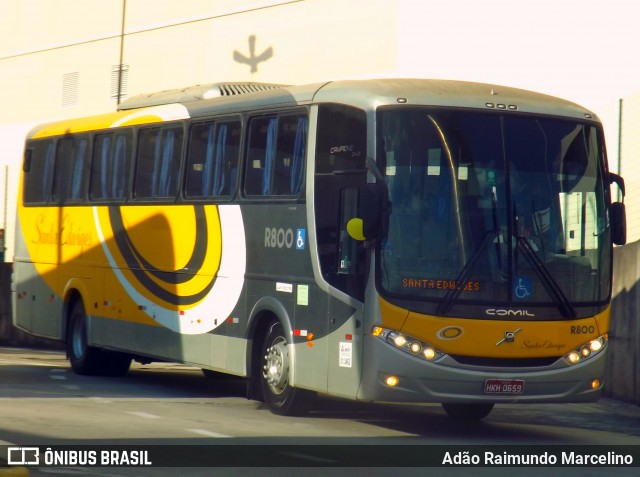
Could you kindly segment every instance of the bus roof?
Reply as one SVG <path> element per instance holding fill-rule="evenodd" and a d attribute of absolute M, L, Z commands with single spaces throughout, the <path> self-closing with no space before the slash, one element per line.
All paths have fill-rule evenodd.
<path fill-rule="evenodd" d="M 315 103 L 343 103 L 366 110 L 372 110 L 383 105 L 424 105 L 428 106 L 468 108 L 482 110 L 500 110 L 567 117 L 584 120 L 599 120 L 594 113 L 574 103 L 548 95 L 510 87 L 479 83 L 448 80 L 396 78 L 384 79 L 347 80 L 295 86 L 253 83 L 224 83 L 200 86 L 137 96 L 123 103 L 118 112 L 51 123 L 34 128 L 28 136 L 32 138 L 103 129 L 116 126 L 149 123 L 190 117 L 195 118 L 227 113 L 274 108 L 282 108 Z M 207 100 L 207 93 L 216 89 L 233 92 L 217 94 Z"/>
<path fill-rule="evenodd" d="M 448 80 L 417 79 L 399 78 L 386 79 L 346 80 L 298 86 L 282 86 L 276 89 L 237 96 L 231 96 L 188 103 L 184 103 L 193 117 L 234 110 L 243 110 L 316 103 L 329 103 L 334 102 L 347 104 L 366 110 L 372 110 L 379 106 L 401 104 L 472 108 L 485 110 L 490 109 L 501 109 L 582 119 L 597 120 L 594 113 L 574 103 L 555 97 L 530 91 L 505 86 Z"/>

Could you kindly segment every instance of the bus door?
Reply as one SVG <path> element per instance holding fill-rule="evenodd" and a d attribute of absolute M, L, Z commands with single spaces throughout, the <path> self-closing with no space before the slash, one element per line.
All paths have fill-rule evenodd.
<path fill-rule="evenodd" d="M 362 314 L 366 281 L 366 257 L 363 245 L 350 238 L 346 229 L 346 223 L 357 215 L 360 189 L 367 182 L 366 155 L 366 116 L 364 111 L 343 105 L 329 104 L 319 106 L 315 162 L 314 207 L 318 255 L 322 279 L 328 286 L 328 387 L 331 394 L 347 397 L 355 397 L 361 374 Z"/>

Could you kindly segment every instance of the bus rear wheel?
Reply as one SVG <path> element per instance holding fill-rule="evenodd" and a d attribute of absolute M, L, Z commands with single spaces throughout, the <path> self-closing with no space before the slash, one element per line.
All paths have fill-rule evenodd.
<path fill-rule="evenodd" d="M 273 413 L 288 416 L 301 415 L 310 410 L 314 402 L 316 393 L 310 391 L 292 387 L 289 383 L 290 361 L 288 349 L 288 342 L 282 327 L 279 321 L 273 320 L 268 327 L 261 351 L 261 370 L 260 381 L 262 391 L 265 401 Z"/>
<path fill-rule="evenodd" d="M 73 306 L 70 316 L 67 344 L 67 348 L 71 366 L 75 374 L 86 375 L 121 376 L 127 373 L 131 362 L 131 357 L 127 354 L 111 351 L 102 350 L 88 345 L 87 317 L 82 301 L 77 301 Z"/>
<path fill-rule="evenodd" d="M 464 421 L 479 421 L 486 417 L 492 410 L 494 406 L 494 403 L 442 403 L 442 406 L 447 414 L 454 419 Z"/>

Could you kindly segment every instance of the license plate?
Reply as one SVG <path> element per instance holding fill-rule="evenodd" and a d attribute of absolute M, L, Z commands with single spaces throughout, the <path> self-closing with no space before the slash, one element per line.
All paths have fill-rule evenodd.
<path fill-rule="evenodd" d="M 524 389 L 524 380 L 515 380 L 493 379 L 489 379 L 485 381 L 484 390 L 484 394 L 521 394 Z"/>

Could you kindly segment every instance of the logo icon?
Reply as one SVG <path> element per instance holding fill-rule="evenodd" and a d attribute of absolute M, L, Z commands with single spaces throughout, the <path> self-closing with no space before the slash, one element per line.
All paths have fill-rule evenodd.
<path fill-rule="evenodd" d="M 505 343 L 513 343 L 517 334 L 523 330 L 520 328 L 513 331 L 505 331 L 503 339 L 496 343 L 496 346 L 499 346 Z"/>
<path fill-rule="evenodd" d="M 463 329 L 459 327 L 455 326 L 450 326 L 440 330 L 437 334 L 438 338 L 445 340 L 451 340 L 455 339 L 459 337 L 463 334 Z"/>
<path fill-rule="evenodd" d="M 39 465 L 40 461 L 39 456 L 40 449 L 37 447 L 8 447 L 7 452 L 7 461 L 8 465 Z"/>

